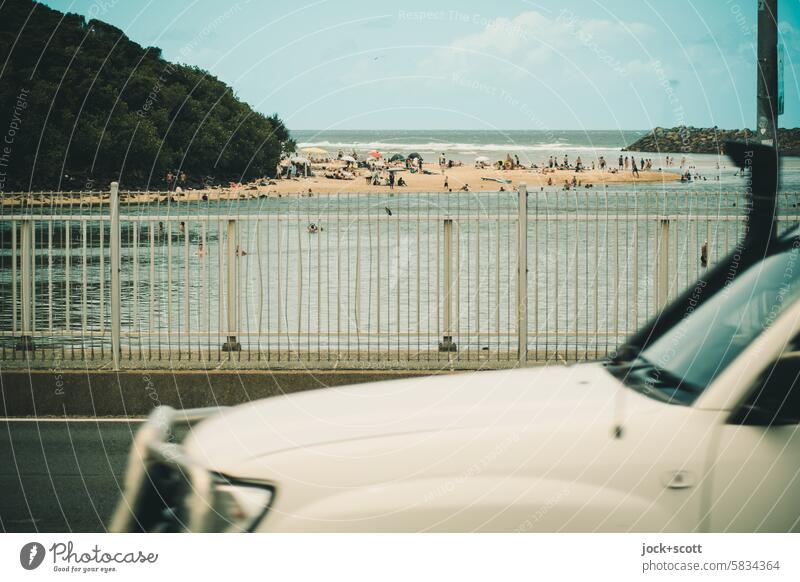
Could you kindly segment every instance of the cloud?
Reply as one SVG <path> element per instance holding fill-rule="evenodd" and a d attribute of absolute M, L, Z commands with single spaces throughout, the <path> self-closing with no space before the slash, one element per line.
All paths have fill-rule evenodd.
<path fill-rule="evenodd" d="M 569 67 L 593 71 L 601 69 L 623 75 L 626 61 L 625 49 L 630 46 L 630 36 L 643 39 L 653 32 L 652 27 L 642 22 L 627 22 L 597 19 L 585 19 L 566 9 L 557 13 L 547 14 L 537 11 L 526 11 L 513 18 L 482 19 L 479 15 L 473 15 L 471 23 L 483 26 L 481 31 L 458 38 L 426 59 L 422 66 L 454 72 L 473 71 L 478 60 L 493 64 L 495 71 L 505 63 L 511 66 L 502 69 L 504 75 L 525 77 L 527 72 L 541 74 L 541 67 L 548 67 L 550 71 L 558 67 Z"/>

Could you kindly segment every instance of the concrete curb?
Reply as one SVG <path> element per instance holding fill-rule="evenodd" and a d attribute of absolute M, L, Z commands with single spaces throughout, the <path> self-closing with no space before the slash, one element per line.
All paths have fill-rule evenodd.
<path fill-rule="evenodd" d="M 146 416 L 158 405 L 168 405 L 178 408 L 234 405 L 272 396 L 328 387 L 422 376 L 442 373 L 427 371 L 233 371 L 185 371 L 151 370 L 111 372 L 107 371 L 44 370 L 0 370 L 1 415 L 9 417 L 50 416 Z"/>

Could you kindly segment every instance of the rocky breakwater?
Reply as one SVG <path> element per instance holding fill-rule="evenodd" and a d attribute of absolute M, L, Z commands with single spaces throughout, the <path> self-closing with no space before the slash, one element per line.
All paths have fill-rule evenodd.
<path fill-rule="evenodd" d="M 671 128 L 664 128 L 658 127 L 624 149 L 626 151 L 676 153 L 695 153 L 724 154 L 724 142 L 729 141 L 746 141 L 755 138 L 754 132 L 748 129 L 734 130 L 727 130 L 716 128 L 698 128 L 687 126 L 679 126 Z M 779 129 L 778 140 L 782 155 L 789 156 L 800 156 L 800 127 L 791 129 Z"/>

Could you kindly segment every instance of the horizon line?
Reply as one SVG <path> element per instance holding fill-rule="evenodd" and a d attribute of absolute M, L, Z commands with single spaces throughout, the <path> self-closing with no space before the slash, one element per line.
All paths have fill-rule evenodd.
<path fill-rule="evenodd" d="M 594 129 L 576 129 L 564 128 L 540 129 L 531 128 L 527 129 L 506 129 L 500 128 L 496 129 L 460 128 L 347 128 L 330 128 L 326 129 L 316 128 L 289 128 L 289 131 L 314 131 L 318 132 L 335 131 L 425 131 L 429 132 L 440 131 L 475 131 L 498 132 L 531 131 L 544 132 L 542 133 L 557 131 L 586 132 L 602 131 L 615 132 L 643 131 L 648 132 L 658 128 L 665 129 L 670 129 L 680 127 L 684 127 L 698 129 L 716 129 L 722 131 L 738 131 L 747 129 L 752 131 L 752 128 L 746 127 L 728 128 L 716 126 L 710 126 L 678 125 L 676 126 L 657 126 L 648 129 L 638 128 L 608 129 L 610 128 Z M 800 129 L 800 127 L 780 127 L 777 129 Z"/>

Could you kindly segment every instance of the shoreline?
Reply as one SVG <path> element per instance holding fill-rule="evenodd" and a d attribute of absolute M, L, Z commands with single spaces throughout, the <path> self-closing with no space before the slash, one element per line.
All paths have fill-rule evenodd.
<path fill-rule="evenodd" d="M 341 164 L 332 162 L 311 165 L 315 176 L 286 179 L 257 181 L 232 187 L 175 191 L 159 190 L 139 191 L 121 189 L 121 204 L 152 203 L 169 197 L 176 202 L 189 202 L 202 200 L 205 195 L 208 200 L 243 200 L 268 197 L 351 194 L 384 194 L 462 192 L 488 192 L 516 190 L 521 183 L 525 183 L 529 189 L 549 187 L 565 190 L 565 182 L 570 182 L 570 190 L 584 190 L 601 189 L 610 184 L 653 184 L 678 181 L 681 177 L 676 171 L 641 171 L 637 179 L 630 170 L 617 172 L 596 170 L 528 169 L 498 170 L 491 168 L 478 168 L 466 165 L 448 168 L 442 173 L 437 165 L 426 163 L 423 168 L 430 173 L 422 174 L 403 171 L 398 174 L 408 184 L 404 186 L 373 185 L 369 183 L 370 171 L 363 168 L 357 169 L 355 178 L 349 180 L 326 178 L 324 173 L 343 168 Z M 64 196 L 65 192 L 44 192 L 32 193 L 10 192 L 3 195 L 2 206 L 68 205 L 77 203 L 108 204 L 109 193 L 105 191 L 67 192 L 78 197 Z M 444 187 L 446 176 L 448 187 Z M 466 185 L 468 190 L 461 189 Z"/>

